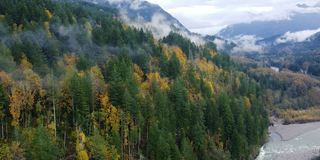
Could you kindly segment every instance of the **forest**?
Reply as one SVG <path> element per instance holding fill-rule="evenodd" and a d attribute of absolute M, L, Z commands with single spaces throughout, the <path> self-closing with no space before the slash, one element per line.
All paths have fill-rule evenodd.
<path fill-rule="evenodd" d="M 54 160 L 58 159 L 97 160 L 111 159 L 116 160 L 148 159 L 155 160 L 178 159 L 189 160 L 254 159 L 260 146 L 265 142 L 269 123 L 267 107 L 270 107 L 262 85 L 242 71 L 227 55 L 218 53 L 213 43 L 197 45 L 177 33 L 172 33 L 161 39 L 155 39 L 151 32 L 129 26 L 121 21 L 117 10 L 110 8 L 80 1 L 21 0 L 1 0 L 0 5 L 0 160 Z"/>

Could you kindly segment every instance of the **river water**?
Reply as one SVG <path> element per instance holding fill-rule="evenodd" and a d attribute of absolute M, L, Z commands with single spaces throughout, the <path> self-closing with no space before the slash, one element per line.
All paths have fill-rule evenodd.
<path fill-rule="evenodd" d="M 270 133 L 268 142 L 261 148 L 260 153 L 256 160 L 308 160 L 320 156 L 320 122 L 314 122 L 316 123 L 298 124 L 287 125 L 277 124 L 274 126 L 269 128 Z"/>

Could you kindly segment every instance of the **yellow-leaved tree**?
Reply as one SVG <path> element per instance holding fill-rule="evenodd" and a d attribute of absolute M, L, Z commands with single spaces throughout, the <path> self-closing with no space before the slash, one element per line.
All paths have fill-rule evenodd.
<path fill-rule="evenodd" d="M 77 131 L 77 136 L 78 134 L 77 138 L 76 147 L 77 156 L 77 160 L 89 160 L 89 158 L 86 148 L 85 150 L 86 137 L 84 133 L 80 131 Z"/>
<path fill-rule="evenodd" d="M 183 69 L 186 69 L 187 65 L 187 59 L 186 55 L 182 50 L 181 48 L 177 47 L 173 47 L 172 49 L 174 53 L 175 53 L 177 58 L 178 58 Z"/>
<path fill-rule="evenodd" d="M 109 98 L 107 94 L 104 94 L 100 96 L 100 102 L 103 112 L 107 113 L 106 114 L 105 117 L 105 121 L 107 128 L 110 128 L 113 134 L 119 132 L 120 128 L 120 124 L 119 111 L 117 108 L 110 103 Z"/>
<path fill-rule="evenodd" d="M 244 97 L 244 105 L 248 110 L 251 106 L 251 103 L 249 98 L 248 97 Z"/>
<path fill-rule="evenodd" d="M 19 121 L 23 104 L 23 101 L 20 99 L 23 99 L 23 93 L 22 89 L 19 85 L 15 85 L 12 89 L 10 97 L 10 113 L 12 117 L 12 125 L 16 127 L 17 126 L 19 125 Z"/>
<path fill-rule="evenodd" d="M 143 90 L 148 91 L 151 87 L 154 82 L 158 84 L 160 88 L 160 89 L 164 90 L 168 90 L 169 88 L 169 79 L 167 78 L 162 78 L 160 74 L 161 73 L 155 72 L 153 73 L 151 73 L 147 74 L 147 80 L 144 82 L 143 83 L 141 87 Z"/>

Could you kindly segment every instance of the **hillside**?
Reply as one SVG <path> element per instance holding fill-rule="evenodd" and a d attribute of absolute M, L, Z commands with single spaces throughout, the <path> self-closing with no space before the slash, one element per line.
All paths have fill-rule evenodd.
<path fill-rule="evenodd" d="M 237 159 L 254 159 L 258 149 L 265 139 L 268 123 L 267 104 L 263 98 L 263 91 L 260 84 L 238 69 L 228 56 L 217 53 L 215 45 L 210 42 L 199 46 L 177 33 L 172 33 L 161 39 L 156 39 L 151 32 L 131 27 L 122 21 L 118 10 L 114 7 L 79 1 L 68 2 L 45 0 L 1 0 L 0 5 L 0 99 L 0 159 L 38 159 L 42 160 L 71 159 L 85 160 L 92 159 L 153 159 L 157 160 L 170 159 L 202 159 L 206 160 Z"/>

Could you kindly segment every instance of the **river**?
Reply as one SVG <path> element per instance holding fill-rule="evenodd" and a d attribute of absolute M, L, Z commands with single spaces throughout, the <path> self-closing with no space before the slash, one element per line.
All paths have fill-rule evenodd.
<path fill-rule="evenodd" d="M 299 124 L 283 125 L 280 123 L 275 123 L 275 125 L 269 128 L 269 139 L 267 143 L 260 149 L 260 153 L 256 160 L 309 160 L 314 158 L 320 156 L 320 122 L 312 122 L 314 123 Z"/>

